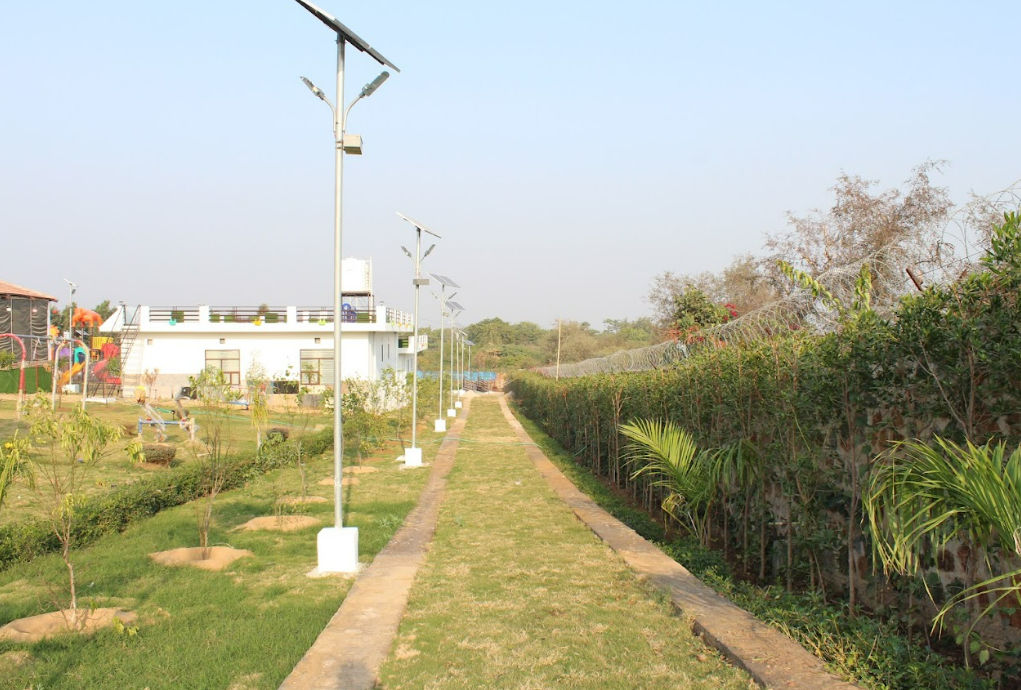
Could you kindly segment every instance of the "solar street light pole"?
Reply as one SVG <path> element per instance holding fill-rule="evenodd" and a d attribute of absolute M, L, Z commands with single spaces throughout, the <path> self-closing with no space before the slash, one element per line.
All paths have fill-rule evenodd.
<path fill-rule="evenodd" d="M 334 324 L 334 373 L 333 380 L 334 402 L 333 428 L 334 440 L 334 527 L 321 530 L 317 540 L 318 572 L 355 572 L 358 566 L 358 532 L 356 527 L 343 528 L 342 491 L 343 449 L 341 404 L 342 400 L 341 323 L 342 211 L 343 155 L 347 144 L 351 153 L 361 154 L 361 141 L 347 143 L 345 133 L 346 117 L 350 110 L 359 100 L 372 94 L 389 75 L 385 72 L 364 87 L 359 96 L 344 110 L 344 83 L 345 47 L 349 42 L 360 51 L 369 53 L 378 63 L 400 70 L 335 18 L 306 0 L 295 0 L 335 33 L 337 42 L 336 105 L 331 104 L 322 91 L 306 78 L 301 79 L 315 95 L 329 105 L 332 111 L 335 145 L 333 318 Z"/>
<path fill-rule="evenodd" d="M 404 461 L 406 466 L 420 466 L 422 462 L 422 454 L 421 449 L 417 447 L 417 429 L 418 349 L 419 295 L 421 285 L 429 285 L 429 279 L 421 277 L 421 262 L 434 250 L 435 244 L 426 250 L 425 256 L 421 255 L 422 231 L 440 239 L 439 235 L 426 228 L 416 221 L 398 212 L 397 215 L 412 225 L 416 232 L 416 248 L 413 256 L 405 248 L 405 251 L 414 262 L 414 275 L 413 284 L 415 288 L 414 301 L 414 314 L 412 347 L 413 357 L 412 372 L 413 376 L 412 393 L 412 439 L 411 448 L 404 450 Z"/>

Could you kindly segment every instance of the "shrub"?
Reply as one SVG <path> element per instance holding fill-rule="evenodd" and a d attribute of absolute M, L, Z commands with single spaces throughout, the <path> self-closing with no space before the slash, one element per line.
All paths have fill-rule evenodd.
<path fill-rule="evenodd" d="M 170 465 L 171 461 L 175 458 L 177 447 L 169 444 L 144 444 L 142 450 L 145 462 L 162 465 Z"/>
<path fill-rule="evenodd" d="M 151 516 L 166 508 L 183 504 L 203 496 L 203 468 L 197 464 L 189 464 L 150 476 L 101 495 L 86 498 L 76 505 L 76 515 L 72 537 L 72 548 L 83 546 L 108 533 L 122 531 L 133 523 Z M 61 546 L 48 520 L 30 520 L 0 526 L 0 571 L 16 563 L 28 561 L 42 554 L 59 550 Z M 222 490 L 238 488 L 257 476 L 289 464 L 289 446 L 295 442 L 291 440 L 271 447 L 253 457 L 231 457 L 227 462 Z M 305 436 L 303 451 L 309 457 L 316 456 L 332 446 L 332 428 Z"/>

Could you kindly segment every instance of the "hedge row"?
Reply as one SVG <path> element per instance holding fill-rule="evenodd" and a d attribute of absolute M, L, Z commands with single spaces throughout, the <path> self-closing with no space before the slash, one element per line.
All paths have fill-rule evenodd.
<path fill-rule="evenodd" d="M 704 343 L 699 351 L 676 367 L 654 371 L 553 380 L 534 374 L 519 374 L 509 385 L 524 412 L 585 465 L 656 511 L 661 495 L 646 483 L 633 482 L 621 456 L 623 443 L 617 426 L 637 418 L 671 419 L 692 433 L 703 448 L 742 442 L 752 449 L 750 470 L 722 489 L 722 497 L 712 513 L 714 543 L 737 556 L 749 576 L 847 594 L 854 604 L 856 587 L 873 596 L 868 535 L 862 531 L 861 496 L 873 458 L 894 439 L 940 435 L 980 443 L 994 437 L 1017 443 L 1021 436 L 1021 232 L 1016 217 L 999 229 L 982 270 L 957 282 L 903 298 L 889 318 L 863 308 L 848 317 L 840 331 L 819 336 L 779 327 L 773 336 L 746 343 Z M 940 565 L 951 577 L 968 569 L 964 560 Z"/>
<path fill-rule="evenodd" d="M 192 501 L 203 495 L 203 467 L 198 464 L 188 464 L 120 487 L 104 494 L 86 498 L 77 506 L 72 541 L 73 549 L 85 545 L 108 533 L 123 531 L 130 525 L 153 515 L 164 509 Z M 37 519 L 0 526 L 0 570 L 49 552 L 59 551 L 60 544 L 48 520 Z M 257 455 L 228 458 L 223 491 L 240 487 L 256 476 L 291 463 L 294 456 L 292 440 L 275 444 L 266 443 Z M 307 457 L 314 457 L 332 446 L 332 428 L 303 437 L 302 453 Z"/>

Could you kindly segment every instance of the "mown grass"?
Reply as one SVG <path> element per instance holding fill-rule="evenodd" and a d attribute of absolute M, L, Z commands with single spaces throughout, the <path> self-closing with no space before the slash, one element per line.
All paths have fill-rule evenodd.
<path fill-rule="evenodd" d="M 112 444 L 108 452 L 88 473 L 80 492 L 85 495 L 96 495 L 146 476 L 161 469 L 134 463 L 123 449 L 135 435 L 138 419 L 145 416 L 142 408 L 135 404 L 118 402 L 106 404 L 89 403 L 87 408 L 90 414 L 121 429 L 125 436 L 120 442 Z M 0 524 L 21 520 L 46 516 L 52 504 L 44 486 L 33 488 L 27 477 L 15 480 L 6 498 L 4 508 L 0 513 Z M 226 452 L 237 454 L 255 452 L 255 430 L 251 425 L 250 412 L 239 408 L 230 412 L 226 420 L 226 434 L 231 440 Z M 329 416 L 317 411 L 307 413 L 294 411 L 273 411 L 270 416 L 272 426 L 315 428 L 329 422 Z M 176 426 L 166 426 L 167 442 L 177 447 L 175 463 L 194 463 L 201 448 L 188 442 L 188 434 Z M 0 440 L 10 437 L 19 429 L 22 434 L 26 433 L 25 423 L 16 421 L 15 401 L 11 400 L 0 400 Z M 187 401 L 187 410 L 197 418 L 200 428 L 203 423 L 203 412 L 195 402 Z M 159 414 L 168 422 L 174 419 L 168 407 L 162 404 L 153 404 Z M 58 409 L 66 411 L 80 403 L 76 399 L 65 396 Z M 152 426 L 144 426 L 143 441 L 147 443 L 156 441 Z M 201 429 L 196 437 L 201 437 Z"/>
<path fill-rule="evenodd" d="M 790 636 L 823 660 L 832 672 L 863 687 L 882 690 L 926 688 L 941 689 L 1015 687 L 1009 679 L 1002 684 L 973 670 L 962 667 L 900 634 L 897 624 L 860 615 L 851 618 L 841 606 L 827 603 L 814 593 L 789 593 L 779 586 L 759 586 L 733 578 L 722 555 L 701 546 L 693 540 L 667 539 L 663 527 L 646 512 L 630 504 L 585 468 L 576 463 L 571 455 L 512 404 L 511 408 L 530 436 L 552 462 L 581 490 L 607 511 L 647 539 L 656 543 L 668 554 L 708 585 L 761 620 Z"/>
<path fill-rule="evenodd" d="M 543 687 L 636 688 L 693 687 L 748 688 L 750 680 L 703 645 L 662 596 L 639 582 L 618 557 L 574 517 L 538 474 L 500 412 L 497 399 L 476 396 L 448 486 L 428 558 L 416 580 L 394 649 L 381 671 L 382 684 L 387 688 L 484 687 L 538 688 Z"/>
<path fill-rule="evenodd" d="M 316 564 L 316 526 L 294 533 L 234 531 L 252 517 L 273 515 L 279 498 L 299 495 L 300 480 L 296 468 L 276 470 L 216 499 L 210 543 L 252 550 L 255 556 L 238 560 L 222 572 L 158 566 L 147 557 L 149 552 L 199 544 L 194 504 L 168 509 L 118 534 L 109 535 L 75 554 L 80 599 L 88 606 L 121 606 L 139 613 L 138 633 L 132 636 L 107 630 L 88 638 L 70 635 L 35 644 L 0 643 L 0 688 L 77 688 L 94 687 L 169 688 L 276 688 L 316 638 L 345 596 L 352 580 L 338 576 L 314 579 L 305 576 Z M 402 471 L 390 452 L 364 463 L 378 468 L 378 472 L 357 474 L 358 484 L 345 488 L 346 524 L 359 527 L 361 561 L 368 562 L 387 542 L 416 502 L 428 470 Z M 0 573 L 0 623 L 53 610 L 64 600 L 65 572 L 58 557 L 49 555 Z M 316 483 L 333 472 L 330 453 L 309 462 L 309 494 L 330 498 L 333 488 Z M 285 510 L 313 515 L 325 526 L 332 523 L 332 500 Z M 435 455 L 436 443 L 423 443 L 426 460 Z M 422 441 L 435 441 L 427 431 Z"/>

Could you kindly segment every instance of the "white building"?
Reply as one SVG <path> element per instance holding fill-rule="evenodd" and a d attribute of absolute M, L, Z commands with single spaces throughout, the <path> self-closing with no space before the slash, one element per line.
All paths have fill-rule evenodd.
<path fill-rule="evenodd" d="M 133 307 L 120 306 L 99 329 L 105 334 L 120 335 L 122 392 L 131 397 L 147 373 L 156 376 L 151 386 L 157 397 L 172 397 L 206 366 L 222 369 L 231 384 L 244 388 L 247 371 L 258 364 L 270 379 L 294 381 L 314 391 L 333 385 L 333 309 L 329 307 L 286 306 L 226 307 L 205 305 L 160 307 L 144 305 Z M 371 262 L 355 259 L 344 259 L 341 362 L 343 378 L 377 380 L 387 368 L 401 374 L 411 372 L 413 351 L 411 345 L 412 315 L 375 302 L 371 289 Z M 423 351 L 427 345 L 426 336 L 419 336 L 418 350 Z"/>

